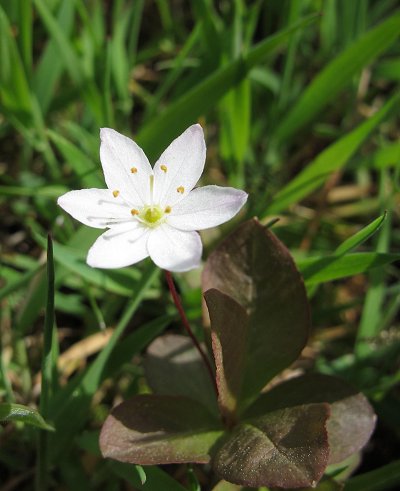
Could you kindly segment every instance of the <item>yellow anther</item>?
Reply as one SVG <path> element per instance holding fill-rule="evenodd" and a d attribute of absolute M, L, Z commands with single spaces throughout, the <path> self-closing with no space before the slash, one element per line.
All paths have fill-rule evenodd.
<path fill-rule="evenodd" d="M 166 206 L 165 210 L 164 211 L 165 213 L 169 213 L 173 210 L 172 209 L 170 206 Z"/>
<path fill-rule="evenodd" d="M 130 172 L 133 174 L 137 173 L 137 171 L 138 171 L 136 167 L 131 167 Z"/>
<path fill-rule="evenodd" d="M 167 171 L 168 170 L 166 165 L 161 165 L 160 168 L 165 174 Z"/>
<path fill-rule="evenodd" d="M 139 215 L 139 211 L 136 209 L 131 209 L 131 215 L 136 216 L 134 215 Z"/>
<path fill-rule="evenodd" d="M 183 194 L 185 190 L 183 186 L 179 186 L 177 189 L 177 192 L 181 194 Z"/>
<path fill-rule="evenodd" d="M 114 198 L 117 198 L 119 196 L 120 192 L 119 190 L 115 190 L 111 193 L 113 194 Z"/>

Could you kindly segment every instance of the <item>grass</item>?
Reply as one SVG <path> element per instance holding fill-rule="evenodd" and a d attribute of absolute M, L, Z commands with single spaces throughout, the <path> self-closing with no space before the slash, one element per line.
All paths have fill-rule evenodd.
<path fill-rule="evenodd" d="M 0 489 L 32 490 L 37 457 L 43 470 L 37 489 L 131 489 L 156 490 L 211 489 L 203 467 L 139 468 L 102 460 L 96 440 L 101 423 L 115 402 L 147 389 L 140 359 L 148 343 L 163 331 L 181 329 L 164 282 L 154 267 L 146 262 L 124 270 L 95 270 L 84 264 L 85 254 L 99 231 L 82 227 L 59 209 L 55 199 L 68 190 L 103 186 L 99 156 L 99 127 L 108 126 L 135 138 L 154 162 L 167 144 L 192 122 L 200 122 L 205 130 L 209 153 L 203 182 L 241 187 L 251 195 L 246 211 L 234 222 L 203 236 L 206 253 L 241 220 L 257 214 L 266 224 L 279 217 L 272 230 L 287 244 L 305 278 L 313 311 L 313 333 L 305 363 L 325 373 L 337 373 L 368 395 L 378 415 L 378 427 L 355 475 L 347 480 L 345 489 L 387 490 L 399 486 L 399 306 L 399 191 L 400 147 L 398 141 L 400 17 L 395 0 L 272 0 L 220 2 L 168 0 L 146 1 L 0 0 L 0 180 L 1 232 L 0 402 L 9 422 L 0 427 Z M 196 273 L 177 277 L 187 314 L 201 336 L 201 299 L 199 277 Z M 73 356 L 69 365 L 61 365 L 58 359 L 86 339 L 90 354 Z M 45 270 L 51 271 L 53 261 L 46 237 L 50 231 L 54 241 L 54 294 Z M 94 346 L 93 339 L 101 339 L 104 327 L 113 329 L 111 338 Z M 15 405 L 29 406 L 24 425 Z M 36 409 L 56 431 L 39 430 L 35 424 L 48 429 Z"/>

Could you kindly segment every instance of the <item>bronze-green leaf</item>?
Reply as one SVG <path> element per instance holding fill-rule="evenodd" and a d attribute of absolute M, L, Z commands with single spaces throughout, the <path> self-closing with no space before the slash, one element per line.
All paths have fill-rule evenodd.
<path fill-rule="evenodd" d="M 212 347 L 215 359 L 216 371 L 216 379 L 218 391 L 218 401 L 221 412 L 229 424 L 235 423 L 237 406 L 242 386 L 245 370 L 246 344 L 248 335 L 249 319 L 245 309 L 232 298 L 215 289 L 210 289 L 204 294 L 211 320 L 211 329 Z"/>
<path fill-rule="evenodd" d="M 158 394 L 175 395 L 185 396 L 198 401 L 217 415 L 218 413 L 215 394 L 210 377 L 203 360 L 189 337 L 175 334 L 167 334 L 157 338 L 149 345 L 145 359 L 144 364 L 146 379 L 153 391 Z"/>
<path fill-rule="evenodd" d="M 232 338 L 230 343 L 224 347 L 224 359 L 237 357 L 243 368 L 241 379 L 240 390 L 236 388 L 233 392 L 238 399 L 237 403 L 240 409 L 251 403 L 267 382 L 297 359 L 307 340 L 310 321 L 309 309 L 304 284 L 286 247 L 268 230 L 254 219 L 245 223 L 229 236 L 208 258 L 203 275 L 203 290 L 215 289 L 230 297 L 242 307 L 248 316 L 248 323 L 241 321 L 241 326 L 237 325 L 238 320 L 228 318 L 229 313 L 226 304 L 230 302 L 226 297 L 216 300 L 216 294 L 212 294 L 215 301 L 208 300 L 213 332 L 218 333 L 218 337 L 227 339 Z M 224 376 L 226 380 L 233 380 L 236 375 L 227 373 Z M 234 365 L 230 364 L 231 369 L 225 364 L 222 369 L 237 371 Z M 218 363 L 221 354 L 215 350 L 214 355 Z M 225 312 L 223 321 L 221 311 Z"/>
<path fill-rule="evenodd" d="M 245 417 L 253 417 L 263 414 L 268 411 L 310 403 L 328 403 L 331 408 L 331 414 L 327 424 L 330 452 L 329 465 L 340 462 L 359 450 L 368 442 L 375 425 L 376 417 L 370 404 L 364 396 L 345 382 L 335 377 L 319 374 L 311 374 L 292 379 L 277 386 L 260 397 L 246 412 Z"/>
<path fill-rule="evenodd" d="M 112 458 L 119 461 L 143 465 L 147 465 L 192 462 L 201 463 L 207 463 L 210 459 L 210 451 L 222 433 L 219 423 L 198 403 L 188 398 L 176 396 L 146 395 L 138 395 L 115 407 L 104 423 L 100 436 L 100 446 L 103 456 Z"/>
<path fill-rule="evenodd" d="M 216 453 L 213 463 L 216 472 L 225 480 L 241 485 L 255 487 L 264 486 L 288 488 L 306 486 L 315 486 L 322 476 L 328 462 L 329 454 L 328 439 L 325 425 L 329 414 L 329 406 L 324 404 L 311 404 L 273 411 L 257 418 L 244 422 L 235 428 Z"/>

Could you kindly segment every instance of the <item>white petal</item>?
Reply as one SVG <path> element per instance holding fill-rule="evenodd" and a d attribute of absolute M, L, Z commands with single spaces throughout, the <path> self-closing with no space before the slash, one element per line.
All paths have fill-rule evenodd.
<path fill-rule="evenodd" d="M 183 133 L 171 143 L 158 160 L 154 167 L 154 203 L 163 206 L 172 206 L 186 196 L 196 184 L 203 172 L 206 154 L 206 147 L 204 139 L 202 127 L 197 124 L 191 126 Z"/>
<path fill-rule="evenodd" d="M 186 232 L 175 229 L 166 224 L 163 224 L 152 230 L 149 236 L 147 246 L 149 254 L 154 263 L 161 268 L 169 271 L 180 272 L 187 271 L 198 267 L 200 263 L 202 251 L 202 245 L 200 237 L 197 232 Z"/>
<path fill-rule="evenodd" d="M 86 225 L 96 228 L 105 228 L 110 226 L 116 222 L 132 221 L 132 217 L 130 214 L 130 207 L 119 197 L 115 198 L 110 190 L 96 189 L 87 189 L 69 192 L 59 197 L 57 203 L 61 207 L 74 218 Z"/>
<path fill-rule="evenodd" d="M 138 206 L 150 203 L 150 177 L 153 173 L 152 169 L 148 160 L 142 149 L 133 141 L 112 129 L 106 128 L 102 128 L 100 132 L 101 141 L 100 152 L 100 157 L 106 182 L 109 189 L 120 191 L 124 199 L 134 206 Z"/>
<path fill-rule="evenodd" d="M 168 224 L 181 230 L 200 230 L 217 226 L 231 219 L 240 210 L 247 200 L 248 195 L 243 191 L 234 188 L 214 186 L 206 186 L 195 189 L 183 200 L 174 206 L 171 213 L 168 217 Z"/>
<path fill-rule="evenodd" d="M 147 242 L 149 234 L 149 229 L 141 226 L 138 222 L 134 222 L 128 230 L 125 224 L 114 227 L 107 231 L 98 238 L 90 249 L 87 256 L 87 264 L 92 267 L 108 269 L 125 267 L 136 263 L 148 257 L 147 246 Z"/>

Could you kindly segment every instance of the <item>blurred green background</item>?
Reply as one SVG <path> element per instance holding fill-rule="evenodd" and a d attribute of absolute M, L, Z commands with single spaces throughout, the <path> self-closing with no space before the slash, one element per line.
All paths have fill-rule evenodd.
<path fill-rule="evenodd" d="M 85 264 L 85 256 L 98 231 L 82 227 L 58 208 L 55 199 L 68 190 L 104 186 L 99 158 L 99 127 L 109 126 L 135 139 L 153 161 L 190 123 L 201 122 L 209 149 L 203 182 L 241 187 L 250 194 L 247 209 L 235 222 L 256 215 L 266 223 L 279 217 L 272 230 L 287 244 L 304 275 L 312 305 L 314 330 L 310 344 L 298 366 L 341 375 L 369 396 L 379 417 L 377 429 L 356 476 L 347 481 L 345 490 L 394 490 L 400 481 L 399 305 L 399 227 L 400 143 L 399 139 L 400 17 L 397 0 L 193 0 L 0 0 L 0 86 L 1 326 L 0 401 L 38 407 L 46 288 L 46 232 L 53 233 L 56 274 L 55 298 L 57 331 L 48 359 L 46 418 L 57 430 L 45 439 L 49 490 L 134 489 L 173 491 L 211 489 L 215 483 L 204 468 L 189 470 L 184 466 L 162 469 L 146 468 L 146 484 L 142 469 L 104 461 L 99 455 L 97 441 L 98 429 L 112 405 L 131 394 L 147 390 L 140 363 L 141 352 L 154 337 L 165 329 L 180 329 L 165 286 L 157 271 L 147 262 L 128 269 L 112 271 L 93 270 Z M 0 490 L 33 490 L 38 429 L 17 421 L 0 427 Z M 200 275 L 196 272 L 178 277 L 182 297 L 197 334 L 202 337 Z M 204 233 L 205 253 L 236 224 Z M 314 261 L 334 257 L 333 263 Z"/>

